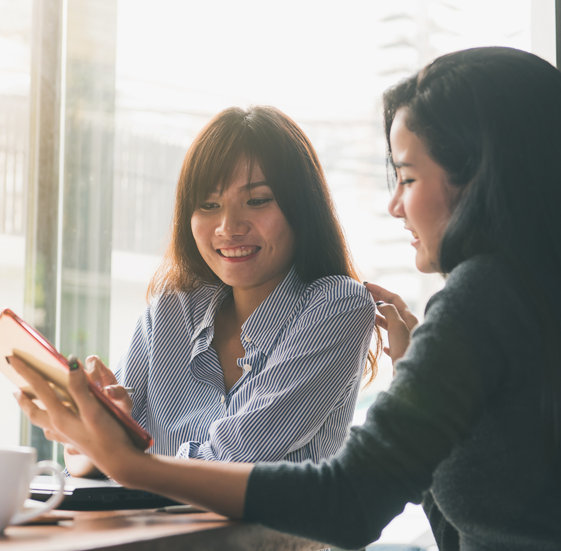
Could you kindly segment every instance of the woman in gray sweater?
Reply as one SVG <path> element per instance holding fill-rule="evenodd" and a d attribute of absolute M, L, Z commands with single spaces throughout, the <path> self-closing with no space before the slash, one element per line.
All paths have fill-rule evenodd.
<path fill-rule="evenodd" d="M 42 414 L 20 393 L 17 400 L 33 421 L 87 454 L 100 469 L 126 486 L 145 489 L 203 506 L 225 514 L 342 547 L 357 548 L 377 539 L 385 525 L 409 502 L 423 502 L 441 550 L 552 550 L 561 548 L 561 337 L 561 169 L 561 74 L 548 63 L 528 53 L 506 48 L 477 48 L 443 56 L 384 94 L 389 173 L 393 195 L 388 209 L 411 231 L 419 270 L 447 274 L 446 287 L 430 299 L 423 324 L 410 333 L 415 321 L 400 298 L 375 285 L 366 285 L 380 304 L 379 324 L 387 330 L 396 376 L 389 390 L 378 397 L 363 426 L 353 428 L 344 448 L 335 458 L 318 464 L 226 464 L 179 460 L 140 453 L 85 388 L 85 375 L 80 368 L 71 374 L 71 389 L 80 410 L 79 418 L 65 409 L 40 377 L 13 361 L 44 401 L 49 413 Z"/>

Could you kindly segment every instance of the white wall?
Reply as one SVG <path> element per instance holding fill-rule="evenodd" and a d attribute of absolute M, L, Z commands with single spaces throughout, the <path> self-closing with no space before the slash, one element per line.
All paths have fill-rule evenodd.
<path fill-rule="evenodd" d="M 550 62 L 551 64 L 556 65 L 556 61 L 555 14 L 555 0 L 532 0 L 531 9 L 531 52 Z"/>

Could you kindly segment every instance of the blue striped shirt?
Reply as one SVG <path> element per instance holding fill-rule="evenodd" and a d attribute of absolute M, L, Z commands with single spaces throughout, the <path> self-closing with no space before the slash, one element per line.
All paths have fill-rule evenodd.
<path fill-rule="evenodd" d="M 242 326 L 241 341 L 246 355 L 237 362 L 244 373 L 229 392 L 225 391 L 223 374 L 216 352 L 212 346 L 215 318 L 220 306 L 232 289 L 224 285 L 205 285 L 189 293 L 165 294 L 154 300 L 139 320 L 129 348 L 119 363 L 116 374 L 121 385 L 134 387 L 132 416 L 154 436 L 155 443 L 149 452 L 186 458 L 242 462 L 290 460 L 299 462 L 308 459 L 316 462 L 335 453 L 343 443 L 351 421 L 374 326 L 375 308 L 370 295 L 362 285 L 346 276 L 330 276 L 305 285 L 293 269 Z"/>

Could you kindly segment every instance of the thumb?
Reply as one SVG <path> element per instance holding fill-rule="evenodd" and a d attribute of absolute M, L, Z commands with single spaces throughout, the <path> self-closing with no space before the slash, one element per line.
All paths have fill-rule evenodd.
<path fill-rule="evenodd" d="M 75 355 L 70 355 L 68 358 L 69 370 L 70 368 L 68 390 L 75 402 L 81 414 L 94 404 L 96 400 L 92 395 L 88 387 L 88 379 L 82 364 Z"/>
<path fill-rule="evenodd" d="M 133 404 L 132 400 L 124 386 L 118 385 L 108 385 L 102 389 L 105 394 L 109 398 L 122 410 L 129 414 L 131 413 Z"/>
<path fill-rule="evenodd" d="M 86 372 L 91 383 L 100 388 L 118 383 L 112 371 L 106 367 L 98 356 L 93 355 L 86 358 Z"/>
<path fill-rule="evenodd" d="M 107 396 L 113 400 L 123 400 L 128 398 L 128 394 L 124 387 L 120 385 L 106 385 L 102 390 Z"/>
<path fill-rule="evenodd" d="M 383 303 L 376 303 L 380 312 L 385 318 L 388 335 L 389 350 L 386 352 L 391 358 L 394 363 L 404 355 L 409 344 L 410 336 L 409 328 L 394 305 Z"/>
<path fill-rule="evenodd" d="M 379 311 L 384 317 L 389 330 L 399 324 L 405 324 L 404 320 L 401 317 L 396 307 L 396 306 L 379 301 L 375 303 Z"/>

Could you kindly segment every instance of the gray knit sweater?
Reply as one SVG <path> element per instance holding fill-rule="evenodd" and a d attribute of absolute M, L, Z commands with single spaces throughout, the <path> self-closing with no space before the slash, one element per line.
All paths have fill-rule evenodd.
<path fill-rule="evenodd" d="M 410 502 L 419 503 L 425 496 L 425 506 L 441 550 L 553 551 L 561 549 L 561 489 L 546 459 L 542 440 L 539 399 L 540 335 L 519 288 L 506 268 L 492 256 L 479 256 L 461 264 L 450 275 L 443 290 L 430 298 L 424 323 L 415 330 L 406 356 L 397 363 L 397 374 L 388 392 L 382 393 L 370 409 L 364 426 L 353 427 L 344 448 L 332 459 L 318 464 L 257 464 L 249 479 L 244 519 L 348 549 L 361 547 L 377 539 L 385 525 Z"/>

